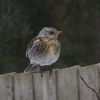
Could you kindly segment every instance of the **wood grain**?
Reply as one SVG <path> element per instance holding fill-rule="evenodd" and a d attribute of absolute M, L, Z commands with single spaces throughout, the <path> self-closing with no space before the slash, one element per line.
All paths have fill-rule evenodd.
<path fill-rule="evenodd" d="M 99 87 L 98 80 L 98 65 L 91 65 L 93 66 L 88 66 L 80 68 L 79 71 L 80 75 L 84 80 L 86 82 L 86 85 L 81 79 L 80 80 L 80 100 L 98 100 L 97 96 L 96 95 L 91 89 L 86 86 L 87 83 L 88 86 L 94 89 L 96 89 L 94 90 L 98 93 L 99 92 L 98 85 Z"/>
<path fill-rule="evenodd" d="M 20 73 L 22 74 L 18 74 L 14 75 L 14 88 L 15 96 L 15 100 L 33 100 L 34 97 L 33 92 L 33 87 L 32 78 L 32 74 L 30 73 Z"/>
<path fill-rule="evenodd" d="M 13 100 L 14 95 L 13 90 L 13 80 L 12 75 L 14 74 L 10 75 L 12 74 L 7 74 L 5 75 L 0 75 L 0 100 Z"/>
<path fill-rule="evenodd" d="M 78 100 L 78 84 L 77 77 L 78 79 L 77 74 L 77 67 L 71 67 L 73 68 L 68 68 L 60 70 L 57 71 L 58 75 L 56 76 L 58 77 L 57 80 L 57 100 Z"/>

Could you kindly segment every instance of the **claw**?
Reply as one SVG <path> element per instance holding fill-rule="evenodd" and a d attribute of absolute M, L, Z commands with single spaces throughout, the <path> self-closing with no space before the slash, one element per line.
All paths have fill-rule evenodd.
<path fill-rule="evenodd" d="M 53 74 L 53 69 L 49 69 L 49 74 L 51 77 L 52 72 Z"/>
<path fill-rule="evenodd" d="M 42 78 L 43 76 L 43 71 L 40 71 Z"/>
<path fill-rule="evenodd" d="M 43 68 L 40 68 L 39 72 L 40 72 L 42 77 L 43 77 L 43 73 L 46 72 L 41 69 Z"/>

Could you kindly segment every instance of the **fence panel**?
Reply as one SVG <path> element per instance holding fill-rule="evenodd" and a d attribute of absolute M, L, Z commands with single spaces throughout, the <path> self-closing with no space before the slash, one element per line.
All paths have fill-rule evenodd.
<path fill-rule="evenodd" d="M 77 72 L 77 67 L 71 67 L 73 68 L 69 68 L 58 70 L 57 72 L 58 76 L 57 74 L 57 100 L 78 100 L 78 83 L 77 79 L 78 81 Z"/>
<path fill-rule="evenodd" d="M 95 64 L 97 65 L 93 65 L 84 67 L 75 66 L 70 68 L 60 69 L 55 69 L 51 75 L 51 77 L 48 71 L 46 71 L 43 75 L 43 77 L 42 78 L 41 73 L 31 73 L 33 72 L 27 73 L 20 73 L 12 74 L 0 75 L 0 100 L 100 100 L 99 89 L 100 91 L 100 64 Z"/>
<path fill-rule="evenodd" d="M 99 87 L 98 82 L 98 65 L 93 65 L 91 66 L 81 67 L 79 70 L 80 75 L 83 79 L 83 81 L 80 77 L 80 100 L 98 100 L 97 96 L 95 96 L 97 95 L 93 92 L 94 91 L 89 88 L 95 89 L 95 90 L 98 94 L 99 90 L 98 85 Z"/>
<path fill-rule="evenodd" d="M 14 75 L 14 87 L 15 99 L 13 100 L 34 100 L 33 97 L 34 99 L 33 89 L 32 76 L 32 74 L 30 73 L 20 73 L 22 74 L 18 74 Z M 6 99 L 5 98 L 5 100 L 6 100 Z"/>
<path fill-rule="evenodd" d="M 8 75 L 0 75 L 0 100 L 13 100 L 13 82 L 12 75 L 10 74 L 6 74 Z"/>

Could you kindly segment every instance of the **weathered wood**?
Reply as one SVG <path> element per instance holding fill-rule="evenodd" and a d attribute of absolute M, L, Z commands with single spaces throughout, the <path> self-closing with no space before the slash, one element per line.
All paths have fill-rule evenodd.
<path fill-rule="evenodd" d="M 100 63 L 98 64 L 99 70 L 99 75 L 98 79 L 99 83 L 98 81 L 99 87 L 98 86 L 99 89 L 99 94 L 98 92 L 99 96 L 100 99 Z"/>
<path fill-rule="evenodd" d="M 30 73 L 21 73 L 23 74 L 18 74 L 14 75 L 14 87 L 15 99 L 13 100 L 34 100 L 33 97 L 34 99 L 33 91 L 33 87 L 32 78 L 32 74 Z"/>
<path fill-rule="evenodd" d="M 21 73 L 17 74 L 13 73 L 2 75 L 0 75 L 0 100 L 100 100 L 100 96 L 99 92 L 100 88 L 100 64 L 95 64 L 97 65 L 94 65 L 83 67 L 82 68 L 78 66 L 69 68 L 61 69 L 55 69 L 51 75 L 51 77 L 48 71 L 43 74 L 43 78 L 41 75 L 41 73 L 31 73 L 33 72 L 27 73 Z"/>
<path fill-rule="evenodd" d="M 40 73 L 35 73 L 35 74 L 33 74 L 34 93 L 35 93 L 35 100 L 46 100 L 47 98 L 46 96 L 47 96 L 47 92 L 45 92 L 45 95 L 43 90 L 43 80 L 44 80 L 44 77 L 42 77 Z M 44 99 L 45 96 L 45 99 Z M 47 91 L 45 90 L 45 91 Z M 43 75 L 44 76 L 44 75 Z"/>
<path fill-rule="evenodd" d="M 98 66 L 100 65 L 96 64 L 98 65 L 94 65 L 85 67 L 79 68 L 79 72 L 80 74 L 79 75 L 83 78 L 86 83 L 87 84 L 84 83 L 82 79 L 80 79 L 80 100 L 98 100 L 97 96 L 96 95 L 91 89 L 86 86 L 86 84 L 90 87 L 94 89 L 96 89 L 94 90 L 98 93 L 99 92 L 98 85 L 99 87 L 98 82 Z"/>
<path fill-rule="evenodd" d="M 11 74 L 7 74 L 5 75 L 0 75 L 0 100 L 13 100 L 13 82 L 12 75 Z"/>
<path fill-rule="evenodd" d="M 51 73 L 51 77 L 49 72 L 46 72 L 45 77 L 45 82 L 47 89 L 47 98 L 48 96 L 47 100 L 57 100 L 56 97 L 56 92 L 57 94 L 56 87 L 56 80 L 57 82 L 56 77 L 56 71 L 54 70 L 52 74 Z"/>
<path fill-rule="evenodd" d="M 45 72 L 45 75 L 44 73 L 43 78 L 40 73 L 37 73 L 32 76 L 34 76 L 33 81 L 35 92 L 35 100 L 56 100 L 56 85 L 55 80 L 56 82 L 55 75 L 55 70 L 50 77 L 50 75 L 49 72 Z"/>
<path fill-rule="evenodd" d="M 68 68 L 60 70 L 57 71 L 57 83 L 56 81 L 57 85 L 57 100 L 78 100 L 78 88 L 77 73 L 77 67 L 71 67 L 73 68 Z"/>

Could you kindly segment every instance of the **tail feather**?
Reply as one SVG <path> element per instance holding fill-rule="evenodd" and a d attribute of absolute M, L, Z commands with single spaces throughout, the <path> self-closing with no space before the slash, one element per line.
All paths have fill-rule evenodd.
<path fill-rule="evenodd" d="M 24 70 L 24 72 L 28 72 L 32 70 L 32 64 L 27 65 L 29 66 Z"/>
<path fill-rule="evenodd" d="M 29 64 L 28 67 L 23 71 L 26 72 L 27 72 L 39 70 L 40 66 L 37 64 Z"/>

